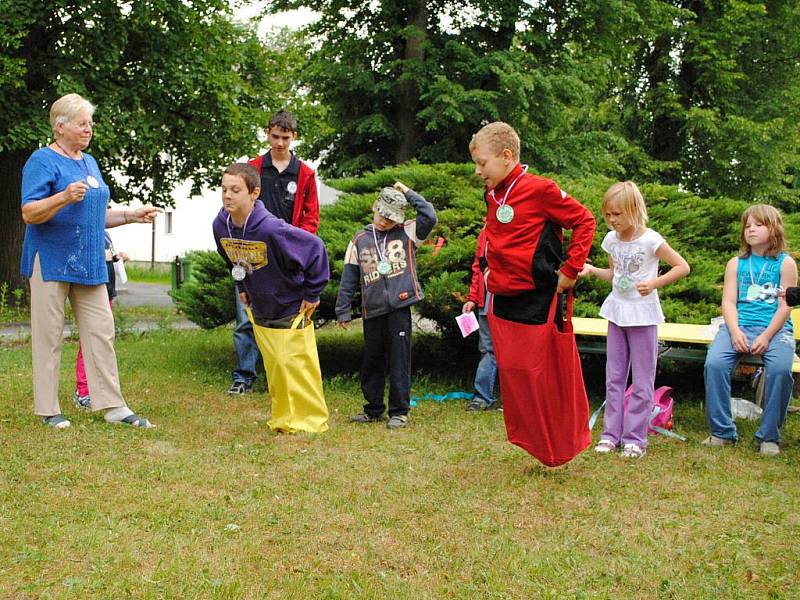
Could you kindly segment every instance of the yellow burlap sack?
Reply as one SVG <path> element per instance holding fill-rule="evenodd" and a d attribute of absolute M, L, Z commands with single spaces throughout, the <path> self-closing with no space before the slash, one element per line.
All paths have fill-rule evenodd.
<path fill-rule="evenodd" d="M 327 431 L 329 413 L 324 399 L 319 361 L 313 323 L 309 318 L 305 327 L 299 327 L 304 316 L 310 317 L 310 313 L 300 313 L 294 320 L 290 329 L 275 329 L 256 325 L 248 308 L 248 314 L 252 323 L 256 341 L 263 357 L 272 405 L 272 415 L 267 425 L 272 429 L 290 433 L 301 431 L 316 433 Z"/>

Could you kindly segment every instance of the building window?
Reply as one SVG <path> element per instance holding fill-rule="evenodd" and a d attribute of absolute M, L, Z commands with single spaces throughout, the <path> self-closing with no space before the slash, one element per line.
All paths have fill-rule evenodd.
<path fill-rule="evenodd" d="M 173 234 L 173 212 L 167 211 L 165 214 L 165 234 Z"/>

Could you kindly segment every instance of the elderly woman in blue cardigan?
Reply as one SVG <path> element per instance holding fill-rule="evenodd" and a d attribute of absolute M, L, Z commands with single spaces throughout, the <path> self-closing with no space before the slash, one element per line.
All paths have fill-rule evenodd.
<path fill-rule="evenodd" d="M 114 324 L 105 286 L 108 277 L 104 253 L 104 229 L 131 223 L 151 223 L 160 209 L 144 206 L 135 210 L 108 210 L 110 194 L 94 158 L 85 152 L 92 138 L 94 106 L 77 94 L 68 94 L 55 101 L 50 110 L 50 121 L 54 134 L 54 142 L 34 152 L 24 166 L 22 176 L 22 215 L 26 228 L 20 271 L 31 281 L 31 323 L 35 414 L 43 418 L 45 424 L 60 429 L 69 428 L 70 422 L 61 412 L 58 396 L 62 339 L 65 314 L 65 302 L 68 297 L 79 329 L 89 387 L 92 391 L 92 410 L 105 410 L 104 419 L 110 423 L 120 423 L 142 428 L 154 427 L 148 420 L 135 414 L 126 404 L 121 392 L 114 347 Z"/>

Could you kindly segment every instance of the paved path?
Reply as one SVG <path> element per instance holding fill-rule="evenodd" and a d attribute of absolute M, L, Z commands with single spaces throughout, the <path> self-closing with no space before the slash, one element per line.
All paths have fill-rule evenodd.
<path fill-rule="evenodd" d="M 117 287 L 118 299 L 123 306 L 145 306 L 168 307 L 174 306 L 172 298 L 168 294 L 172 286 L 165 284 L 145 283 L 129 282 L 121 286 Z"/>

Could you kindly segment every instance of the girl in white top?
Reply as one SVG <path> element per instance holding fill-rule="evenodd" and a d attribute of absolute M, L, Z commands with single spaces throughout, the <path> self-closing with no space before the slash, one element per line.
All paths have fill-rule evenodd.
<path fill-rule="evenodd" d="M 612 291 L 601 306 L 600 315 L 608 320 L 606 379 L 606 404 L 603 433 L 595 451 L 606 454 L 622 446 L 623 457 L 638 458 L 646 454 L 648 422 L 652 409 L 657 356 L 657 325 L 665 320 L 656 290 L 690 274 L 689 265 L 660 235 L 646 226 L 648 218 L 644 199 L 638 187 L 631 181 L 613 184 L 604 195 L 601 209 L 606 223 L 611 229 L 602 241 L 602 248 L 608 253 L 609 268 L 599 268 L 587 263 L 578 276 L 594 275 L 612 283 Z M 625 407 L 625 390 L 629 372 L 632 372 L 632 393 Z M 663 275 L 658 274 L 659 260 L 669 264 L 671 268 Z"/>

